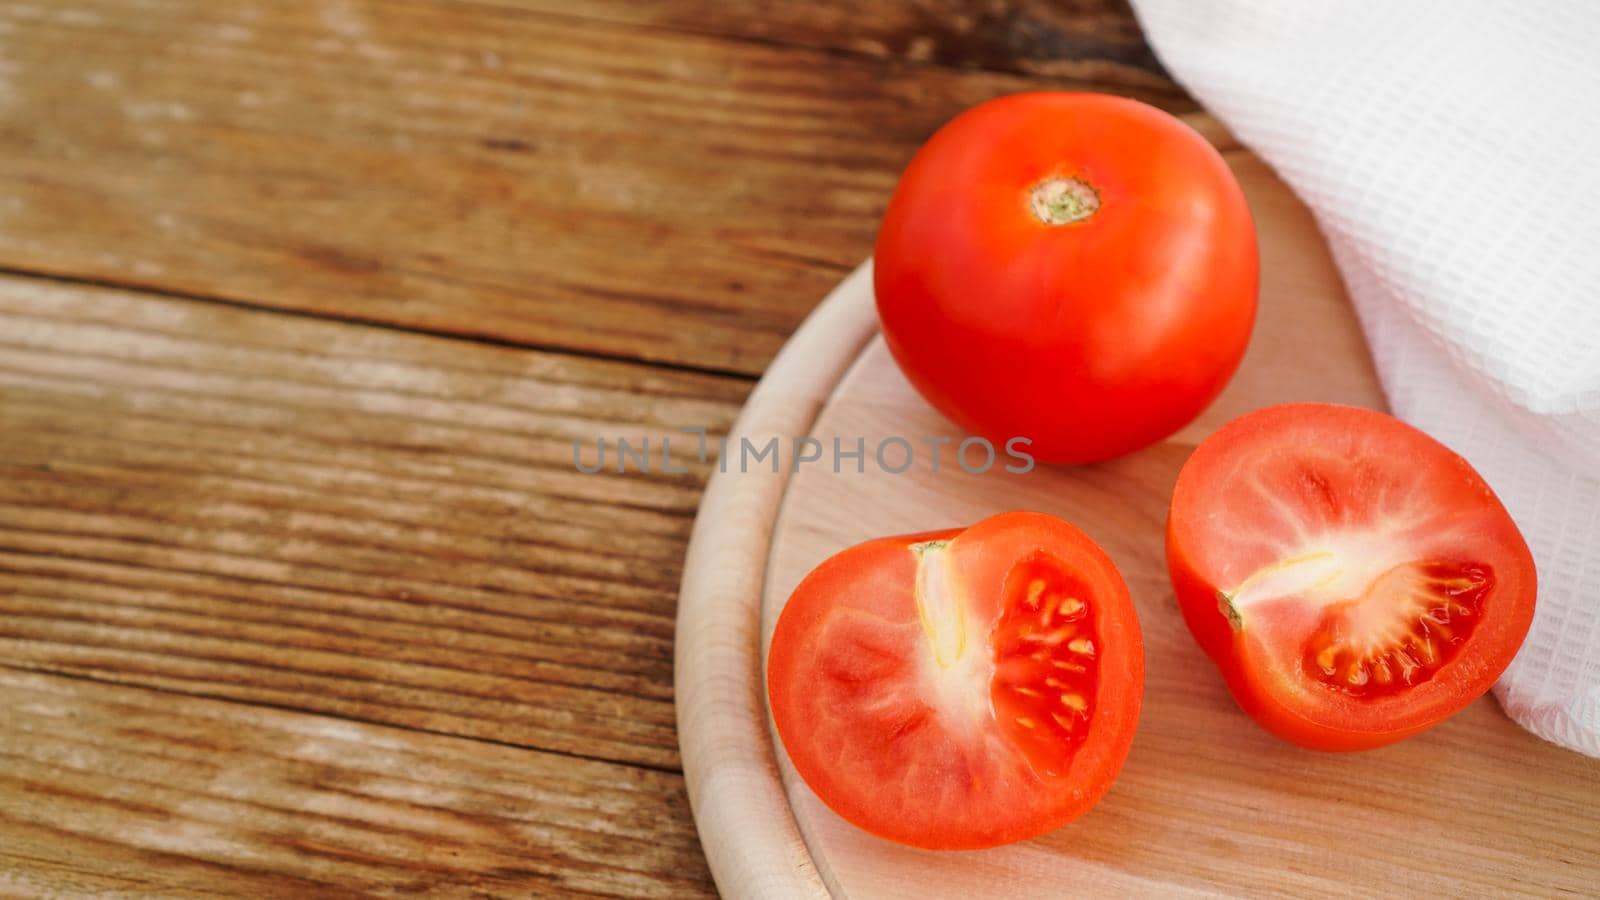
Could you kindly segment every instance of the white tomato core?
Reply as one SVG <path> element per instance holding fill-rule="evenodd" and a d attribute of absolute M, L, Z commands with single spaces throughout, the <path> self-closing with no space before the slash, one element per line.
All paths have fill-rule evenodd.
<path fill-rule="evenodd" d="M 980 621 L 971 611 L 968 596 L 945 541 L 931 541 L 911 546 L 917 558 L 915 597 L 924 638 L 921 670 L 937 709 L 949 720 L 969 726 L 982 725 L 994 717 L 989 692 L 995 669 L 988 638 L 993 623 Z"/>

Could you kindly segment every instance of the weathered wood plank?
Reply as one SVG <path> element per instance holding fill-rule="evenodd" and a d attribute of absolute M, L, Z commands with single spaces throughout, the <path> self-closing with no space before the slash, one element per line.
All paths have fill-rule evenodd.
<path fill-rule="evenodd" d="M 696 459 L 689 436 L 672 459 L 684 472 L 580 474 L 573 464 L 573 442 L 624 437 L 658 443 L 684 425 L 724 432 L 749 386 L 747 381 L 400 333 L 372 327 L 30 279 L 0 279 L 0 657 L 16 665 L 284 706 L 658 767 L 677 766 L 671 690 L 672 626 L 683 549 L 708 464 Z"/>
<path fill-rule="evenodd" d="M 748 7 L 711 0 L 526 0 L 481 0 L 501 5 L 617 22 L 752 39 L 958 67 L 979 68 L 1091 82 L 1102 90 L 1147 92 L 1172 110 L 1197 108 L 1154 57 L 1126 0 L 885 0 L 866 4 L 831 0 L 766 0 L 755 15 Z"/>
<path fill-rule="evenodd" d="M 454 738 L 0 667 L 0 893 L 54 895 L 91 893 L 340 896 L 356 891 L 442 895 L 531 895 L 678 896 L 711 893 L 678 775 Z"/>
<path fill-rule="evenodd" d="M 800 319 L 848 268 L 868 254 L 879 215 L 901 167 L 926 136 L 961 109 L 998 94 L 1078 81 L 1012 75 L 615 23 L 480 0 L 331 0 L 325 1 L 73 0 L 0 5 L 0 104 L 0 266 L 521 343 L 757 374 Z M 821 48 L 846 21 L 837 11 L 805 32 Z M 894 15 L 864 16 L 879 35 L 904 26 Z M 1171 92 L 1126 86 L 1159 102 L 1176 102 Z"/>

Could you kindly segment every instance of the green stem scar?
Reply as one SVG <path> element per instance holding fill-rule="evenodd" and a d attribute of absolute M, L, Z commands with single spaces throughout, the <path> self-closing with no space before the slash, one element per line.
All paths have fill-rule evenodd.
<path fill-rule="evenodd" d="M 1058 226 L 1086 220 L 1095 214 L 1101 207 L 1101 198 L 1093 186 L 1078 178 L 1049 177 L 1041 181 L 1032 188 L 1029 197 L 1030 206 L 1035 216 L 1045 225 Z"/>
<path fill-rule="evenodd" d="M 1218 591 L 1218 608 L 1236 632 L 1243 629 L 1245 611 L 1258 603 L 1289 596 L 1314 596 L 1332 585 L 1346 573 L 1337 554 L 1330 551 L 1317 551 L 1283 559 L 1257 570 L 1231 591 Z"/>

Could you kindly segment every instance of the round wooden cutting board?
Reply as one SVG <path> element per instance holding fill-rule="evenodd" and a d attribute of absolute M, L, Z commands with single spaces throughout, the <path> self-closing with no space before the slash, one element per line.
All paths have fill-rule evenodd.
<path fill-rule="evenodd" d="M 703 501 L 688 555 L 678 618 L 676 689 L 682 757 L 697 824 L 718 885 L 727 897 L 976 898 L 1274 893 L 1306 895 L 1586 893 L 1600 880 L 1600 763 L 1541 742 L 1513 725 L 1487 697 L 1438 728 L 1392 747 L 1356 754 L 1322 754 L 1296 749 L 1269 736 L 1238 710 L 1181 621 L 1165 572 L 1162 541 L 1169 491 L 1193 445 L 1225 421 L 1250 409 L 1291 400 L 1326 400 L 1381 408 L 1384 402 L 1355 317 L 1319 234 L 1306 210 L 1258 159 L 1237 148 L 1226 152 L 1258 219 L 1263 273 L 1260 316 L 1248 356 L 1229 389 L 1197 422 L 1159 446 L 1098 466 L 968 475 L 945 452 L 935 473 L 926 437 L 964 437 L 921 400 L 896 369 L 877 333 L 868 265 L 846 279 L 795 335 L 753 393 Z M 982 852 L 921 852 L 876 839 L 839 819 L 797 778 L 768 726 L 762 664 L 767 638 L 790 591 L 812 567 L 842 548 L 873 537 L 958 526 L 1010 509 L 1036 509 L 1065 517 L 1099 541 L 1121 568 L 1136 601 L 1146 643 L 1148 681 L 1138 735 L 1121 777 L 1100 805 L 1066 828 L 1024 843 Z M 877 468 L 872 450 L 885 436 L 903 436 L 918 448 L 915 467 L 898 475 Z M 739 472 L 740 437 L 759 448 L 777 436 L 782 456 L 779 473 L 766 461 Z M 795 438 L 810 435 L 828 448 L 822 461 L 790 471 Z M 865 471 L 831 465 L 834 437 L 847 449 L 866 439 Z"/>

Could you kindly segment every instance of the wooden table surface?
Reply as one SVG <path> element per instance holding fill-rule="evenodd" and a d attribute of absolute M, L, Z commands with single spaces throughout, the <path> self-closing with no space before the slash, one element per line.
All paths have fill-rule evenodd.
<path fill-rule="evenodd" d="M 349 893 L 678 896 L 713 892 L 684 793 L 673 721 L 672 627 L 683 552 L 709 466 L 679 452 L 683 473 L 580 474 L 572 441 L 660 439 L 686 426 L 724 432 L 764 366 L 805 314 L 865 255 L 898 171 L 937 125 L 984 98 L 1031 88 L 1095 88 L 1130 94 L 1179 112 L 1195 106 L 1159 69 L 1123 4 L 1109 0 L 772 0 L 748 5 L 705 0 L 0 0 L 0 894 Z"/>

